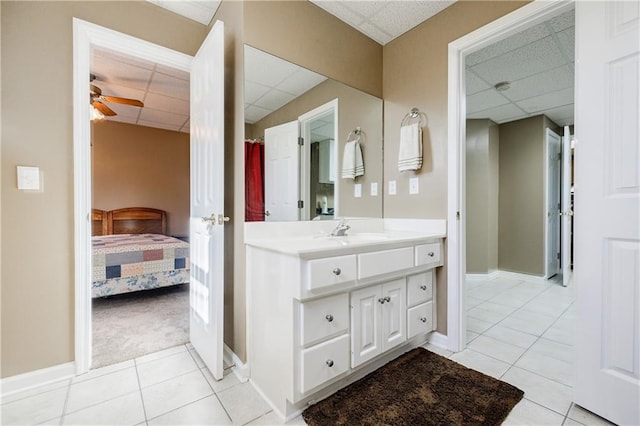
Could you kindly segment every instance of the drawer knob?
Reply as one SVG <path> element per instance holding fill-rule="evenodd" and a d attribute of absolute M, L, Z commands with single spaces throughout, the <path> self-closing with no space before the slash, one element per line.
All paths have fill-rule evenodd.
<path fill-rule="evenodd" d="M 333 315 L 329 314 L 327 315 L 325 316 L 327 317 L 325 317 L 328 322 L 332 322 L 334 318 Z"/>
<path fill-rule="evenodd" d="M 425 317 L 420 317 L 420 321 L 424 323 L 428 322 L 427 321 L 427 318 Z"/>
<path fill-rule="evenodd" d="M 337 276 L 341 274 L 341 269 L 337 267 L 335 268 L 334 268 L 332 272 Z"/>
<path fill-rule="evenodd" d="M 378 301 L 379 303 L 384 304 L 386 302 L 390 302 L 391 300 L 389 296 L 385 296 L 387 297 L 379 298 Z"/>
<path fill-rule="evenodd" d="M 425 291 L 427 290 L 427 286 L 425 285 L 421 285 L 420 288 L 421 289 Z"/>
<path fill-rule="evenodd" d="M 332 367 L 334 365 L 334 361 L 330 359 L 326 361 L 326 365 L 329 367 Z"/>
<path fill-rule="evenodd" d="M 385 298 L 379 298 L 378 301 L 379 303 L 384 304 L 385 302 Z"/>
<path fill-rule="evenodd" d="M 434 257 L 435 253 L 432 251 L 433 252 L 429 252 L 427 253 L 429 257 Z"/>

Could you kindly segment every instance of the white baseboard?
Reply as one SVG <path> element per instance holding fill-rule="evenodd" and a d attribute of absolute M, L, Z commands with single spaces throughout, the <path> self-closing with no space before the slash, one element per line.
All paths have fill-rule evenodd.
<path fill-rule="evenodd" d="M 496 270 L 486 274 L 466 274 L 466 280 L 471 281 L 491 280 L 496 278 L 500 275 L 499 274 L 500 271 Z"/>
<path fill-rule="evenodd" d="M 233 371 L 239 380 L 243 383 L 249 380 L 250 376 L 250 369 L 248 363 L 243 363 L 237 355 L 225 344 L 224 349 L 223 357 L 225 362 L 229 365 L 235 365 Z"/>
<path fill-rule="evenodd" d="M 432 332 L 428 337 L 427 341 L 431 344 L 449 350 L 449 341 L 448 336 L 437 332 Z"/>
<path fill-rule="evenodd" d="M 498 278 L 509 279 L 513 279 L 526 281 L 540 283 L 547 281 L 544 277 L 539 276 L 513 272 L 500 270 L 497 270 L 487 274 L 466 274 L 465 277 L 467 281 L 487 281 L 492 280 Z"/>
<path fill-rule="evenodd" d="M 0 380 L 0 394 L 2 399 L 15 393 L 20 392 L 66 379 L 68 379 L 75 376 L 76 366 L 74 362 L 62 364 L 9 377 Z"/>

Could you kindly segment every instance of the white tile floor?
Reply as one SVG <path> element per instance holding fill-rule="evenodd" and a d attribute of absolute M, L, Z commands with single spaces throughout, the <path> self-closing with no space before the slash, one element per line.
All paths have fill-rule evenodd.
<path fill-rule="evenodd" d="M 187 344 L 93 371 L 88 374 L 3 398 L 1 407 L 2 425 L 46 424 L 51 425 L 75 424 L 146 425 L 206 424 L 211 425 L 271 425 L 282 423 L 249 383 L 241 383 L 229 368 L 223 381 L 215 381 L 191 346 Z M 470 281 L 467 286 L 468 334 L 468 348 L 455 354 L 429 344 L 427 348 L 467 366 L 510 383 L 525 391 L 525 397 L 514 409 L 504 423 L 511 425 L 599 425 L 607 422 L 572 403 L 574 293 L 572 287 L 565 288 L 553 283 L 528 282 L 515 280 L 496 279 L 489 281 Z M 291 424 L 305 424 L 299 416 Z"/>

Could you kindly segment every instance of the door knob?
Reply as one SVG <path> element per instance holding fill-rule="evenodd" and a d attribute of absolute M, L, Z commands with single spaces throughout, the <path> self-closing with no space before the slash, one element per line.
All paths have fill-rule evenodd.
<path fill-rule="evenodd" d="M 221 214 L 219 214 L 218 217 L 218 224 L 222 225 L 225 223 L 223 222 L 228 222 L 230 221 L 230 217 L 224 216 Z"/>
<path fill-rule="evenodd" d="M 215 226 L 216 222 L 216 216 L 213 212 L 209 217 L 202 217 L 201 220 L 205 223 L 214 224 Z"/>

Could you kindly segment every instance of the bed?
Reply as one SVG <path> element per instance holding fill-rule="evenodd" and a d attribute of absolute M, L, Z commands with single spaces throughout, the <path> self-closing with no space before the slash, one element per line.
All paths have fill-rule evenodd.
<path fill-rule="evenodd" d="M 167 220 L 165 211 L 150 208 L 134 207 L 108 211 L 92 209 L 92 259 L 93 270 L 91 295 L 95 298 L 188 283 L 189 279 L 189 243 L 166 235 Z"/>

